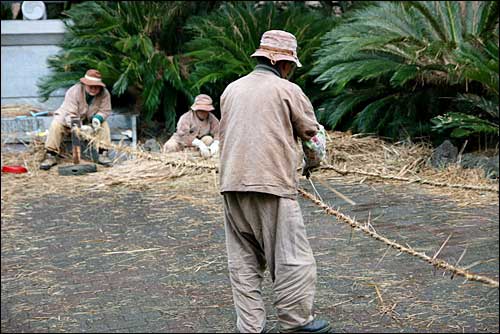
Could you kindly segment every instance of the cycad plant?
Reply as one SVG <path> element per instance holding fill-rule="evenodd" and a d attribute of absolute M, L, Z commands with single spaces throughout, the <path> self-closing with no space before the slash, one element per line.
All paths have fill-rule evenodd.
<path fill-rule="evenodd" d="M 192 100 L 192 95 L 188 88 L 187 75 L 183 69 L 181 51 L 184 41 L 182 27 L 189 16 L 210 10 L 214 6 L 208 2 L 193 2 L 179 1 L 167 2 L 145 1 L 101 2 L 87 1 L 72 7 L 65 13 L 67 17 L 64 21 L 67 28 L 67 32 L 59 54 L 48 61 L 52 74 L 39 83 L 41 95 L 46 98 L 56 89 L 69 87 L 76 82 L 88 68 L 97 68 L 102 74 L 105 82 L 115 97 L 125 95 L 134 98 L 137 110 L 145 121 L 150 121 L 158 111 L 162 110 L 167 130 L 171 132 L 175 129 L 176 106 L 179 99 Z"/>
<path fill-rule="evenodd" d="M 465 79 L 466 86 L 470 84 L 474 85 L 480 84 L 481 90 L 477 93 L 459 93 L 455 99 L 456 104 L 454 110 L 443 115 L 439 115 L 431 120 L 434 125 L 433 129 L 439 132 L 447 132 L 451 131 L 450 136 L 455 138 L 468 137 L 475 134 L 479 135 L 482 134 L 498 137 L 499 125 L 499 78 L 498 45 L 495 41 L 488 41 L 479 47 L 473 44 L 484 43 L 483 41 L 478 40 L 465 43 L 459 48 L 455 54 L 456 58 L 462 65 L 460 69 L 460 73 Z"/>
<path fill-rule="evenodd" d="M 466 109 L 462 108 L 462 112 L 498 127 L 498 44 L 498 2 L 478 1 L 430 1 L 390 2 L 380 1 L 355 12 L 324 36 L 322 47 L 316 54 L 317 64 L 312 72 L 316 82 L 323 84 L 322 88 L 332 94 L 332 98 L 324 103 L 318 117 L 332 128 L 344 129 L 351 128 L 356 132 L 375 133 L 393 138 L 427 136 L 431 133 L 431 118 L 457 111 L 466 97 L 471 98 L 470 102 L 491 101 L 488 105 L 497 104 L 496 113 L 479 112 L 481 103 Z"/>
<path fill-rule="evenodd" d="M 259 47 L 261 35 L 268 30 L 275 29 L 288 31 L 296 36 L 298 43 L 298 55 L 303 67 L 297 70 L 291 80 L 301 86 L 312 99 L 319 97 L 321 93 L 317 85 L 313 83 L 311 77 L 305 74 L 312 68 L 312 55 L 319 47 L 321 43 L 320 37 L 334 26 L 336 19 L 319 10 L 308 9 L 303 3 L 288 3 L 286 7 L 278 8 L 271 1 L 259 6 L 252 2 L 226 2 L 216 11 L 206 17 L 193 17 L 186 27 L 192 35 L 192 39 L 187 45 L 189 52 L 185 53 L 190 59 L 191 77 L 194 91 L 202 90 L 215 98 L 220 96 L 225 87 L 232 81 L 252 71 L 257 61 L 249 56 Z"/>

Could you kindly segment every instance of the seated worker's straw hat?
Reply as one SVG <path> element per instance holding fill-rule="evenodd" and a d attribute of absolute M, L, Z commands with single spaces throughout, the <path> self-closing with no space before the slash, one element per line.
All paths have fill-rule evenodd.
<path fill-rule="evenodd" d="M 105 85 L 102 81 L 101 77 L 101 73 L 97 70 L 93 69 L 88 69 L 84 77 L 80 78 L 80 82 L 81 82 L 86 85 L 91 86 L 100 86 L 105 87 Z"/>
<path fill-rule="evenodd" d="M 212 104 L 213 102 L 211 97 L 205 94 L 201 94 L 197 96 L 196 96 L 195 100 L 191 108 L 193 110 L 209 111 L 213 111 L 215 109 Z"/>

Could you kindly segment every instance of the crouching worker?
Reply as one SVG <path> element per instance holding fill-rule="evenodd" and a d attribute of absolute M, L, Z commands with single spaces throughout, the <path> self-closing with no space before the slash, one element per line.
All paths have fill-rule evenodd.
<path fill-rule="evenodd" d="M 162 150 L 166 153 L 180 151 L 185 148 L 194 147 L 198 150 L 205 159 L 217 154 L 219 150 L 219 120 L 210 112 L 214 110 L 211 97 L 205 94 L 201 94 L 196 97 L 194 102 L 189 111 L 182 115 L 179 120 L 177 126 L 177 130 L 168 141 L 164 145 Z"/>
<path fill-rule="evenodd" d="M 47 170 L 58 163 L 56 158 L 60 151 L 60 147 L 65 136 L 71 135 L 71 118 L 80 118 L 82 125 L 81 130 L 87 133 L 92 133 L 96 136 L 96 140 L 105 144 L 111 144 L 110 128 L 106 121 L 111 112 L 111 98 L 110 94 L 102 81 L 100 72 L 93 69 L 89 69 L 79 82 L 69 88 L 65 95 L 63 103 L 54 113 L 54 118 L 49 129 L 47 139 L 45 144 L 46 152 L 45 160 L 40 165 L 40 169 Z M 99 152 L 98 163 L 107 166 L 111 165 L 107 150 L 99 147 Z"/>

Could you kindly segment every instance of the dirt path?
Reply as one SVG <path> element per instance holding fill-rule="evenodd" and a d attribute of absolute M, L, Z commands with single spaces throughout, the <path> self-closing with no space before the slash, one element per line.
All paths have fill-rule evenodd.
<path fill-rule="evenodd" d="M 14 187 L 15 175 L 2 175 L 2 274 L 1 331 L 7 332 L 235 332 L 235 318 L 227 272 L 221 202 L 212 177 L 201 178 L 196 185 L 188 185 L 180 179 L 143 188 L 126 186 L 74 189 L 63 194 L 53 191 L 43 198 L 35 194 L 28 183 L 21 187 Z M 331 321 L 336 332 L 499 332 L 499 290 L 474 282 L 465 282 L 460 276 L 453 279 L 416 258 L 390 250 L 382 243 L 371 239 L 326 215 L 310 202 L 300 198 L 308 234 L 318 265 L 316 312 Z M 323 174 L 320 180 L 355 200 L 356 206 L 348 204 L 318 182 L 316 186 L 324 201 L 362 222 L 369 216 L 378 233 L 431 255 L 435 253 L 445 239 L 453 233 L 447 245 L 439 256 L 453 264 L 467 247 L 461 265 L 474 265 L 471 270 L 499 280 L 499 250 L 498 201 L 487 205 L 459 205 L 448 197 L 430 192 L 430 187 L 413 184 L 386 184 L 350 182 L 345 178 Z M 264 287 L 264 295 L 268 305 L 268 328 L 275 333 L 278 329 L 272 303 L 271 282 L 267 275 Z M 312 192 L 309 184 L 304 182 L 300 186 Z M 7 191 L 16 191 L 16 201 Z M 61 188 L 66 179 L 60 176 Z"/>

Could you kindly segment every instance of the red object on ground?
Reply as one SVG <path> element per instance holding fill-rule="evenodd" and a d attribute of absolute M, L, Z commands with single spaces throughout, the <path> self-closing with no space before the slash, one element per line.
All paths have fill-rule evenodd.
<path fill-rule="evenodd" d="M 19 174 L 28 172 L 28 171 L 25 167 L 21 166 L 3 166 L 2 168 L 2 172 Z"/>

